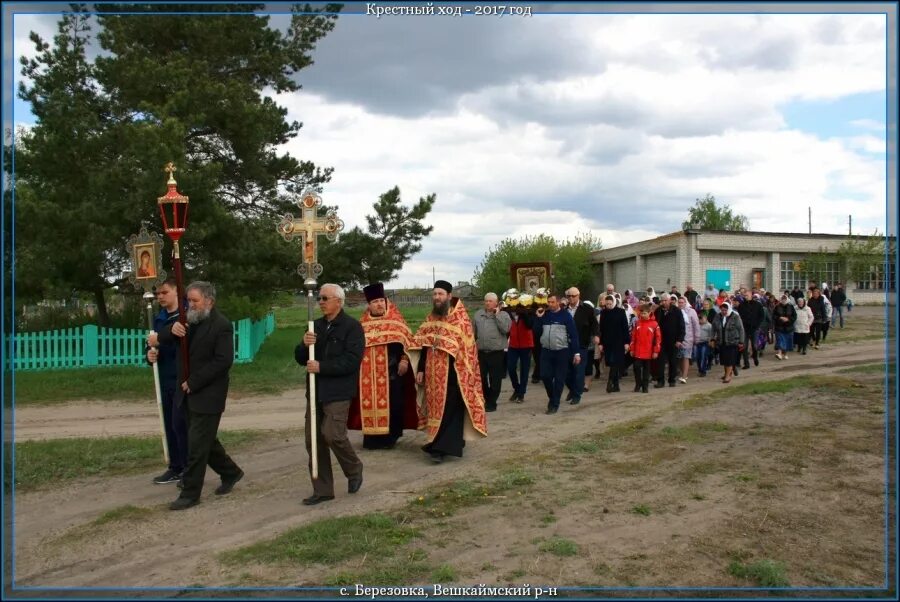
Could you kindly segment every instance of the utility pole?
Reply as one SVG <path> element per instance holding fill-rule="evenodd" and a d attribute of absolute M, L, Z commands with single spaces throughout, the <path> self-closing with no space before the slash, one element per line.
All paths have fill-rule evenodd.
<path fill-rule="evenodd" d="M 808 227 L 809 229 L 809 234 L 812 234 L 811 223 L 811 206 L 808 207 L 808 211 L 809 217 L 808 216 L 809 223 L 808 221 L 809 225 Z"/>
<path fill-rule="evenodd" d="M 852 237 L 852 214 L 848 216 L 848 235 Z"/>

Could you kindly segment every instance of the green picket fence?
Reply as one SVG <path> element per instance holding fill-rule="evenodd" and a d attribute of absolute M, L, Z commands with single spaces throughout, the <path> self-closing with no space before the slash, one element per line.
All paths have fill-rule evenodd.
<path fill-rule="evenodd" d="M 35 333 L 18 333 L 13 338 L 7 337 L 7 370 L 12 366 L 16 370 L 43 370 L 103 366 L 145 365 L 144 353 L 147 331 L 139 329 L 116 329 L 86 325 L 82 327 Z M 263 319 L 256 321 L 246 318 L 233 323 L 234 332 L 235 363 L 251 362 L 264 341 L 275 329 L 274 314 L 270 313 Z"/>

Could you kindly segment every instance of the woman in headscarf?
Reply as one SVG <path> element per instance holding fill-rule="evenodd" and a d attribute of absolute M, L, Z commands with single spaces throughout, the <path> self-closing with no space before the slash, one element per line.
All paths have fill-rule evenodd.
<path fill-rule="evenodd" d="M 685 326 L 685 336 L 681 347 L 678 352 L 678 356 L 681 361 L 681 375 L 678 380 L 684 385 L 687 381 L 687 376 L 691 359 L 693 356 L 694 345 L 698 342 L 700 335 L 700 326 L 698 317 L 696 312 L 689 304 L 686 297 L 682 295 L 677 299 L 678 307 L 681 311 Z"/>
<path fill-rule="evenodd" d="M 609 374 L 606 389 L 608 393 L 620 391 L 619 382 L 620 374 L 631 339 L 627 317 L 624 309 L 616 305 L 616 298 L 612 295 L 605 295 L 605 307 L 600 315 L 599 344 L 609 370 Z"/>
<path fill-rule="evenodd" d="M 797 318 L 797 313 L 792 303 L 790 295 L 782 295 L 780 303 L 773 309 L 772 314 L 774 329 L 776 337 L 776 350 L 775 357 L 778 359 L 787 359 L 787 352 L 793 350 L 795 334 L 795 325 Z"/>
<path fill-rule="evenodd" d="M 634 292 L 630 289 L 626 289 L 624 296 L 624 300 L 633 310 L 637 309 L 639 302 L 638 298 L 635 296 Z"/>
<path fill-rule="evenodd" d="M 801 297 L 796 302 L 797 306 L 796 313 L 796 320 L 794 324 L 794 343 L 802 355 L 806 355 L 806 350 L 809 342 L 811 326 L 814 319 L 813 312 L 808 306 L 805 298 Z"/>
<path fill-rule="evenodd" d="M 713 323 L 713 337 L 710 342 L 719 350 L 720 363 L 724 368 L 723 383 L 730 383 L 734 370 L 738 363 L 740 348 L 744 340 L 744 331 L 740 316 L 733 310 L 731 304 L 725 300 L 719 307 L 720 311 Z"/>

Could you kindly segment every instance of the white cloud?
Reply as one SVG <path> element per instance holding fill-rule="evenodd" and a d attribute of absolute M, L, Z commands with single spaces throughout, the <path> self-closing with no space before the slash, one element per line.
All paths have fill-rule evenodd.
<path fill-rule="evenodd" d="M 847 214 L 853 214 L 854 232 L 885 228 L 885 124 L 849 113 L 845 123 L 856 129 L 851 137 L 839 138 L 788 129 L 783 108 L 793 101 L 837 101 L 849 95 L 885 91 L 885 23 L 884 15 L 540 15 L 517 21 L 415 19 L 373 20 L 342 16 L 335 31 L 319 44 L 313 68 L 299 75 L 304 87 L 299 93 L 275 98 L 304 129 L 284 148 L 295 156 L 336 170 L 323 195 L 327 204 L 336 204 L 348 228 L 361 225 L 379 195 L 397 184 L 407 204 L 434 191 L 439 199 L 428 221 L 435 229 L 393 285 L 431 285 L 432 274 L 453 281 L 468 280 L 488 249 L 505 237 L 544 233 L 563 238 L 591 230 L 608 248 L 678 230 L 695 198 L 711 193 L 748 218 L 754 230 L 807 232 L 807 208 L 812 206 L 814 232 L 846 233 Z"/>

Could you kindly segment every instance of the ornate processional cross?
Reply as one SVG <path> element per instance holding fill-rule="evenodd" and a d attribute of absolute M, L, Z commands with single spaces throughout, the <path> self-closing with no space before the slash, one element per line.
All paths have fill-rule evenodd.
<path fill-rule="evenodd" d="M 318 263 L 317 258 L 318 245 L 317 244 L 318 236 L 325 235 L 328 240 L 334 241 L 344 226 L 343 221 L 339 219 L 333 209 L 327 211 L 324 217 L 317 216 L 318 208 L 323 204 L 320 196 L 313 192 L 305 192 L 297 203 L 301 210 L 301 218 L 295 219 L 292 214 L 285 214 L 277 227 L 278 231 L 286 241 L 291 241 L 296 236 L 300 237 L 302 248 L 302 262 L 298 267 L 297 272 L 307 280 L 314 281 L 323 271 L 322 265 Z"/>

